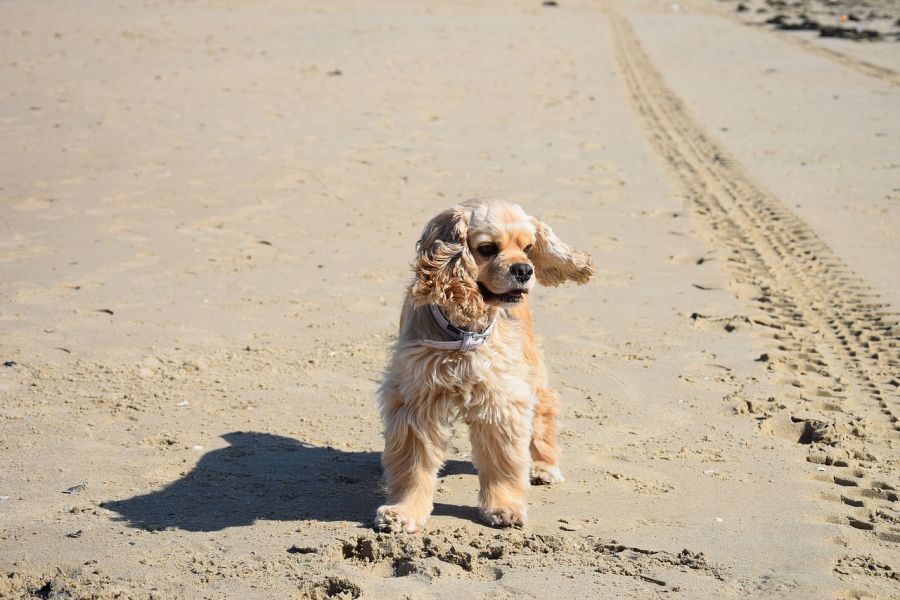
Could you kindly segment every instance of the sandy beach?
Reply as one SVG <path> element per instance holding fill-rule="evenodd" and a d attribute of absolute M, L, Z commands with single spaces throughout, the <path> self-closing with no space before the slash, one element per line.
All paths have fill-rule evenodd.
<path fill-rule="evenodd" d="M 785 7 L 768 2 L 668 1 L 374 1 L 10 2 L 0 4 L 0 582 L 0 598 L 900 598 L 900 46 L 892 3 L 846 2 Z M 482 525 L 475 508 L 478 485 L 464 424 L 458 426 L 439 480 L 434 515 L 420 534 L 375 533 L 371 518 L 383 499 L 381 426 L 375 401 L 421 228 L 438 211 L 472 197 L 504 197 L 549 223 L 562 238 L 592 255 L 597 273 L 588 285 L 535 289 L 532 304 L 553 386 L 560 390 L 564 484 L 531 488 L 528 527 L 506 531 Z M 820 35 L 821 27 L 851 24 L 880 31 L 877 42 Z M 764 22 L 779 14 L 787 24 L 814 17 L 820 29 L 794 30 Z"/>

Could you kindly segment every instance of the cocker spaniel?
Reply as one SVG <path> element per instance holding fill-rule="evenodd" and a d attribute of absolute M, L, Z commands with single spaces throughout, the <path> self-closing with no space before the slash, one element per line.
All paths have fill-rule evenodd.
<path fill-rule="evenodd" d="M 380 410 L 384 425 L 385 447 L 382 457 L 389 504 L 377 508 L 375 524 L 379 530 L 414 532 L 422 527 L 432 511 L 436 479 L 455 420 L 461 417 L 469 426 L 474 462 L 480 479 L 479 512 L 485 522 L 494 526 L 522 526 L 526 523 L 528 483 L 549 484 L 563 481 L 556 438 L 559 398 L 549 384 L 534 332 L 527 296 L 536 281 L 553 287 L 569 279 L 583 285 L 593 274 L 592 258 L 562 242 L 545 223 L 527 215 L 518 205 L 496 200 L 475 199 L 453 207 L 430 220 L 416 246 L 415 275 L 402 308 L 399 331 L 379 393 Z"/>

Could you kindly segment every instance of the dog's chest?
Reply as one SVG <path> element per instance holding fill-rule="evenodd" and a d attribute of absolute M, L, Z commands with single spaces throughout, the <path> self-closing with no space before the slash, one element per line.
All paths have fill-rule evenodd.
<path fill-rule="evenodd" d="M 440 368 L 446 369 L 446 380 L 453 382 L 451 389 L 451 401 L 459 417 L 468 422 L 474 420 L 492 422 L 505 418 L 511 409 L 528 409 L 533 405 L 534 392 L 528 383 L 527 368 L 521 356 L 511 356 L 493 351 L 460 353 L 447 358 Z"/>

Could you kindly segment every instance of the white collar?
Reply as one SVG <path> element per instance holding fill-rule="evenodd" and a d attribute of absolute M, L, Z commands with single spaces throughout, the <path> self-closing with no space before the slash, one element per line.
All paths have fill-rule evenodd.
<path fill-rule="evenodd" d="M 466 352 L 474 349 L 482 345 L 487 341 L 494 329 L 497 320 L 496 315 L 486 330 L 482 333 L 473 332 L 462 330 L 450 323 L 436 304 L 429 304 L 429 308 L 438 326 L 452 339 L 447 341 L 440 341 L 420 339 L 415 342 L 420 345 L 440 349 L 457 350 L 461 352 Z"/>

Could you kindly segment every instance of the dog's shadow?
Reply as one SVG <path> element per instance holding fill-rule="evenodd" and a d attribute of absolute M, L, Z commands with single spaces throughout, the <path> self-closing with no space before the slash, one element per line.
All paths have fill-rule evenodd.
<path fill-rule="evenodd" d="M 251 525 L 258 520 L 282 520 L 354 521 L 364 525 L 371 524 L 375 509 L 383 501 L 380 456 L 377 452 L 350 452 L 307 444 L 287 437 L 255 432 L 232 432 L 222 436 L 230 446 L 206 453 L 190 472 L 162 489 L 126 499 L 104 502 L 103 507 L 120 514 L 119 519 L 132 527 L 149 530 L 180 529 L 191 531 L 217 531 L 230 527 Z M 475 520 L 475 512 L 472 508 L 436 504 L 434 513 Z M 443 474 L 473 474 L 474 470 L 468 462 L 450 461 L 445 466 Z"/>

